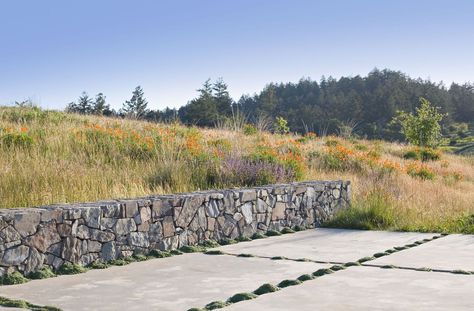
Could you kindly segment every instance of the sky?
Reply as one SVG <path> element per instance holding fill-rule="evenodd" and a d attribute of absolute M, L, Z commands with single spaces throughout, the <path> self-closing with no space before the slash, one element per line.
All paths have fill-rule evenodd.
<path fill-rule="evenodd" d="M 186 0 L 161 1 L 155 0 L 86 0 L 76 1 L 0 0 L 0 106 L 29 98 L 44 108 L 63 109 L 68 103 L 77 99 L 84 90 L 92 96 L 100 92 L 104 93 L 112 107 L 119 109 L 137 85 L 141 85 L 152 109 L 182 106 L 197 95 L 196 91 L 206 79 L 222 77 L 228 85 L 231 96 L 237 100 L 241 95 L 259 92 L 268 82 L 296 82 L 304 76 L 318 81 L 322 75 L 335 77 L 365 75 L 375 68 L 399 70 L 409 75 L 446 83 L 474 81 L 474 0 L 401 0 L 391 1 L 369 0 L 331 0 L 323 1 L 285 0 Z"/>

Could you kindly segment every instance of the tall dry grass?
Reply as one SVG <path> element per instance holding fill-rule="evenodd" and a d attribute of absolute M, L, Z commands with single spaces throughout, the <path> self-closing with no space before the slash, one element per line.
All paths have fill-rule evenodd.
<path fill-rule="evenodd" d="M 352 181 L 354 203 L 351 212 L 336 218 L 332 225 L 373 229 L 461 232 L 474 232 L 474 158 L 443 154 L 439 161 L 423 163 L 402 158 L 408 146 L 384 142 L 326 137 L 283 135 L 274 135 L 264 132 L 246 136 L 239 125 L 236 130 L 222 129 L 200 129 L 174 124 L 153 124 L 148 122 L 75 115 L 29 108 L 4 108 L 0 109 L 0 207 L 38 206 L 54 203 L 88 201 L 190 191 L 208 188 L 242 186 L 299 179 L 347 179 Z M 426 180 L 406 174 L 409 166 L 433 172 L 434 180 Z"/>

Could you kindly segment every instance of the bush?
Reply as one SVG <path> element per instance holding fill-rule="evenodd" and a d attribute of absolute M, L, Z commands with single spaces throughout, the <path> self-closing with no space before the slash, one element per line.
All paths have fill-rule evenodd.
<path fill-rule="evenodd" d="M 20 272 L 16 271 L 15 272 L 7 274 L 6 274 L 0 278 L 0 284 L 5 285 L 12 285 L 25 283 L 29 281 L 28 279 L 23 276 Z"/>
<path fill-rule="evenodd" d="M 33 146 L 34 142 L 33 138 L 28 134 L 26 132 L 23 132 L 19 133 L 7 133 L 0 137 L 0 144 L 5 147 L 8 148 L 15 148 L 13 147 L 22 148 L 29 148 Z"/>
<path fill-rule="evenodd" d="M 407 174 L 413 177 L 419 178 L 423 180 L 431 180 L 435 179 L 435 174 L 433 170 L 427 166 L 422 164 L 413 163 L 407 166 Z"/>
<path fill-rule="evenodd" d="M 276 117 L 275 123 L 274 126 L 275 133 L 284 134 L 290 133 L 289 132 L 288 121 L 282 117 Z"/>
<path fill-rule="evenodd" d="M 257 295 L 261 295 L 277 291 L 279 290 L 279 288 L 271 284 L 267 283 L 265 284 L 264 284 L 254 291 L 253 293 Z"/>
<path fill-rule="evenodd" d="M 238 293 L 229 298 L 228 301 L 230 303 L 236 303 L 241 301 L 253 299 L 257 297 L 258 296 L 252 293 Z"/>
<path fill-rule="evenodd" d="M 245 124 L 243 128 L 243 131 L 245 135 L 249 135 L 248 136 L 257 134 L 257 130 L 256 127 L 250 124 Z"/>
<path fill-rule="evenodd" d="M 435 161 L 439 160 L 441 156 L 439 151 L 435 150 L 431 148 L 415 148 L 417 149 L 412 149 L 407 151 L 403 154 L 403 158 L 405 159 L 420 160 L 424 162 L 429 161 Z"/>
<path fill-rule="evenodd" d="M 87 269 L 79 265 L 70 263 L 65 263 L 59 268 L 58 273 L 59 274 L 63 275 L 67 275 L 83 273 L 87 271 Z"/>
<path fill-rule="evenodd" d="M 28 275 L 29 278 L 34 279 L 44 279 L 54 277 L 56 276 L 54 272 L 49 268 L 43 268 L 43 269 L 33 272 Z"/>

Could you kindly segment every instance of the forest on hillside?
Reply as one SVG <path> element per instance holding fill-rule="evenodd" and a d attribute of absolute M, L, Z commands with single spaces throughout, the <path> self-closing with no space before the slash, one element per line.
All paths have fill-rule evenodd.
<path fill-rule="evenodd" d="M 271 125 L 277 116 L 287 120 L 290 131 L 300 133 L 313 132 L 319 135 L 349 133 L 356 136 L 374 139 L 402 140 L 399 125 L 391 121 L 398 111 L 414 112 L 419 103 L 420 97 L 426 98 L 445 115 L 442 122 L 443 134 L 458 137 L 469 135 L 474 126 L 474 83 L 461 84 L 453 83 L 448 87 L 441 82 L 437 83 L 419 78 L 415 79 L 399 71 L 375 69 L 365 76 L 342 77 L 338 79 L 322 77 L 319 82 L 305 77 L 296 83 L 268 83 L 261 92 L 251 95 L 243 95 L 236 102 L 230 97 L 227 85 L 221 78 L 214 82 L 207 80 L 198 91 L 198 96 L 178 109 L 151 110 L 147 108 L 147 102 L 140 87 L 136 88 L 131 99 L 123 104 L 123 108 L 117 112 L 110 109 L 105 103 L 105 96 L 98 94 L 96 102 L 100 109 L 94 109 L 94 101 L 85 94 L 86 98 L 84 104 L 84 93 L 77 103 L 69 103 L 68 110 L 74 112 L 113 115 L 164 122 L 178 120 L 185 124 L 207 127 L 221 126 L 227 121 L 231 121 Z"/>

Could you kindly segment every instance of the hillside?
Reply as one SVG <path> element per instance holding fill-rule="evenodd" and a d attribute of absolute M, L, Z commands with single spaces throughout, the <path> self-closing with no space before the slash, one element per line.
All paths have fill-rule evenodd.
<path fill-rule="evenodd" d="M 416 150 L 408 146 L 375 140 L 344 139 L 331 136 L 321 137 L 311 134 L 305 136 L 272 134 L 258 131 L 250 127 L 236 131 L 225 129 L 205 129 L 174 124 L 159 124 L 140 121 L 70 114 L 33 108 L 1 107 L 0 115 L 0 207 L 34 206 L 63 202 L 73 202 L 189 191 L 201 189 L 256 185 L 297 180 L 324 179 L 347 179 L 353 182 L 353 208 L 326 225 L 373 229 L 460 232 L 474 232 L 474 206 L 471 199 L 474 188 L 474 157 L 446 153 L 434 155 L 440 159 L 423 163 L 417 160 L 405 159 L 403 155 L 416 155 Z"/>

